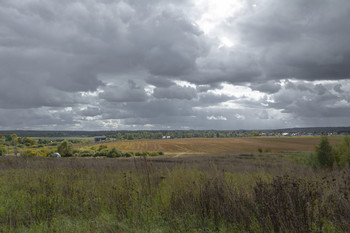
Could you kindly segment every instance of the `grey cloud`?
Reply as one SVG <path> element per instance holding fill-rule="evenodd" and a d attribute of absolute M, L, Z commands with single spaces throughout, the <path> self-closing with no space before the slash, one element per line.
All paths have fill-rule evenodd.
<path fill-rule="evenodd" d="M 75 105 L 80 102 L 84 102 L 82 96 L 78 93 L 69 93 L 48 87 L 43 88 L 39 86 L 40 82 L 34 79 L 25 80 L 13 78 L 14 79 L 8 79 L 0 79 L 0 108 L 32 108 L 45 106 L 60 107 L 67 107 Z"/>
<path fill-rule="evenodd" d="M 298 90 L 303 91 L 311 91 L 309 92 L 313 91 L 308 87 L 306 86 L 308 85 L 302 84 L 298 84 L 297 87 Z"/>
<path fill-rule="evenodd" d="M 171 99 L 184 99 L 189 100 L 193 99 L 197 97 L 197 93 L 195 88 L 189 87 L 182 87 L 177 85 L 173 85 L 168 88 L 155 88 L 154 91 L 153 96 L 160 99 L 162 98 Z"/>
<path fill-rule="evenodd" d="M 256 128 L 300 125 L 333 124 L 331 120 L 348 125 L 350 94 L 350 48 L 348 44 L 350 33 L 349 23 L 350 3 L 346 0 L 299 0 L 284 2 L 276 0 L 256 1 L 257 7 L 245 7 L 239 14 L 226 19 L 216 28 L 235 38 L 233 47 L 220 46 L 220 38 L 213 38 L 203 33 L 193 20 L 194 4 L 188 1 L 164 1 L 160 0 L 140 1 L 81 0 L 67 1 L 3 0 L 0 7 L 0 117 L 5 120 L 0 127 L 70 128 L 76 125 L 80 127 L 107 127 L 114 124 L 125 129 L 133 125 L 153 124 L 160 128 L 170 126 L 176 128 L 186 127 L 195 128 Z M 244 85 L 264 93 L 264 97 L 260 99 L 244 97 L 238 98 L 211 94 L 211 89 L 220 92 L 223 83 Z M 207 116 L 224 116 L 227 120 L 215 125 Z M 195 84 L 196 88 L 179 86 L 175 84 L 178 79 Z M 220 104 L 225 102 L 236 104 L 235 108 L 220 109 Z M 338 82 L 315 82 L 313 80 L 334 80 Z M 245 120 L 235 118 L 235 113 L 244 116 Z M 103 120 L 114 122 L 103 126 Z M 64 107 L 73 107 L 70 112 Z M 248 0 L 246 5 L 251 5 L 252 1 Z M 88 120 L 98 118 L 96 122 Z"/>
<path fill-rule="evenodd" d="M 260 83 L 253 83 L 249 86 L 254 90 L 256 90 L 267 93 L 275 93 L 279 91 L 281 87 L 280 83 L 272 81 L 266 81 L 268 82 Z"/>
<path fill-rule="evenodd" d="M 285 87 L 277 93 L 272 96 L 274 102 L 270 103 L 269 102 L 269 106 L 274 108 L 281 109 L 286 113 L 290 113 L 297 117 L 339 117 L 347 115 L 350 103 L 345 100 L 344 96 L 332 93 L 332 89 L 333 85 L 327 85 L 315 84 L 317 85 L 303 83 L 304 88 L 302 89 L 292 88 L 298 85 L 293 84 L 293 87 L 290 85 Z M 338 105 L 335 103 L 339 103 Z"/>
<path fill-rule="evenodd" d="M 206 48 L 205 42 L 202 38 L 202 35 L 199 30 L 190 23 L 187 19 L 169 12 L 164 11 L 163 13 L 140 25 L 135 25 L 134 32 L 130 32 L 134 34 L 133 40 L 142 40 L 136 42 L 147 46 L 147 54 L 145 54 L 145 66 L 153 75 L 178 76 L 193 71 L 196 67 L 195 59 L 205 52 Z"/>
<path fill-rule="evenodd" d="M 222 89 L 222 84 L 220 83 L 209 83 L 211 84 L 201 85 L 196 86 L 197 91 L 200 92 L 206 92 L 213 89 Z"/>
<path fill-rule="evenodd" d="M 340 84 L 336 84 L 338 85 L 335 85 L 333 89 L 337 92 L 339 93 L 343 93 L 343 91 L 341 87 L 343 86 Z"/>
<path fill-rule="evenodd" d="M 70 127 L 78 122 L 74 118 L 71 112 L 68 112 L 64 110 L 56 109 L 44 108 L 26 109 L 0 109 L 0 113 L 1 117 L 0 126 L 3 129 L 50 129 L 55 128 L 59 130 L 63 127 Z"/>
<path fill-rule="evenodd" d="M 327 90 L 323 85 L 319 84 L 315 85 L 315 91 L 316 91 L 318 95 L 324 95 L 327 91 Z"/>
<path fill-rule="evenodd" d="M 146 82 L 149 84 L 153 85 L 157 87 L 166 88 L 171 86 L 175 84 L 173 81 L 165 77 L 150 76 L 146 78 Z"/>
<path fill-rule="evenodd" d="M 128 80 L 128 85 L 130 89 L 140 89 L 140 88 L 136 83 L 136 82 L 132 80 Z"/>
<path fill-rule="evenodd" d="M 223 102 L 236 99 L 237 98 L 221 94 L 219 95 L 214 94 L 210 93 L 206 93 L 204 94 L 200 94 L 199 97 L 198 101 L 196 105 L 200 107 L 213 106 L 217 105 Z"/>
<path fill-rule="evenodd" d="M 97 107 L 92 107 L 88 106 L 87 108 L 80 111 L 79 114 L 79 115 L 88 117 L 92 117 L 97 116 L 102 114 L 101 109 Z"/>
<path fill-rule="evenodd" d="M 269 119 L 269 115 L 267 111 L 266 110 L 262 110 L 258 115 L 259 119 Z"/>
<path fill-rule="evenodd" d="M 109 86 L 105 88 L 103 93 L 99 94 L 99 97 L 109 102 L 142 102 L 146 100 L 147 96 L 144 90 L 140 88 L 138 89 L 122 86 Z"/>
<path fill-rule="evenodd" d="M 259 80 L 262 75 L 262 72 L 259 65 L 258 57 L 248 51 L 242 50 L 244 49 L 240 47 L 233 50 L 226 48 L 212 48 L 211 52 L 206 57 L 198 59 L 198 72 L 185 77 L 185 79 L 193 83 L 200 85 L 213 85 L 224 82 L 231 83 L 239 83 L 246 82 L 255 81 Z"/>
<path fill-rule="evenodd" d="M 103 118 L 106 119 L 116 119 L 139 118 L 153 118 L 162 117 L 166 118 L 170 116 L 178 117 L 181 116 L 189 116 L 193 113 L 192 109 L 192 105 L 190 101 L 185 100 L 171 99 L 173 100 L 165 99 L 156 99 L 145 102 L 129 102 L 122 105 L 115 105 L 113 110 L 111 105 L 104 113 Z M 123 109 L 119 110 L 117 106 Z M 102 106 L 103 109 L 105 106 Z"/>
<path fill-rule="evenodd" d="M 238 25 L 237 30 L 243 41 L 256 50 L 261 50 L 260 58 L 262 70 L 267 79 L 295 78 L 309 80 L 326 80 L 344 79 L 349 78 L 350 51 L 346 41 L 350 36 L 350 29 L 347 22 L 350 9 L 350 3 L 344 0 L 330 1 L 291 1 L 286 3 L 275 0 L 268 0 L 257 3 L 257 9 L 249 12 L 234 22 Z"/>

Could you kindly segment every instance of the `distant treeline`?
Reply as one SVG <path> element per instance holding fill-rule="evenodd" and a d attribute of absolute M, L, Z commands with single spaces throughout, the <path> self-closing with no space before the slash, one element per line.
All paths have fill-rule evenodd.
<path fill-rule="evenodd" d="M 248 136 L 254 136 L 258 133 L 265 133 L 268 135 L 276 135 L 284 133 L 288 133 L 319 134 L 319 135 L 332 133 L 341 134 L 346 134 L 350 133 L 350 127 L 311 127 L 307 128 L 290 128 L 284 129 L 262 130 L 148 130 L 126 131 L 47 131 L 25 130 L 8 130 L 0 131 L 0 135 L 6 135 L 15 134 L 19 137 L 53 137 L 57 138 L 70 137 L 90 137 L 104 135 L 110 138 L 129 139 L 135 139 L 139 138 L 146 139 L 159 139 L 165 136 L 169 136 L 172 138 L 181 138 L 204 137 L 208 138 L 213 137 L 225 137 Z"/>

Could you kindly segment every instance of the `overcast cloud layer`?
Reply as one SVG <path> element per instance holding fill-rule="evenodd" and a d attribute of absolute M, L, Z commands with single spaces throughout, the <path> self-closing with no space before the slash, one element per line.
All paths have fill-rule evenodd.
<path fill-rule="evenodd" d="M 2 0 L 0 6 L 0 129 L 107 130 L 140 129 L 256 129 L 319 126 L 350 126 L 350 2 L 346 0 L 295 0 L 291 1 L 267 0 L 206 1 L 202 0 L 163 1 L 159 0 L 146 1 L 74 0 Z"/>

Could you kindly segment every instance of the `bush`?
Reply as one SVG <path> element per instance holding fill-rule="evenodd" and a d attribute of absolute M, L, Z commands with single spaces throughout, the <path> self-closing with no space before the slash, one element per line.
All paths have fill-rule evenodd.
<path fill-rule="evenodd" d="M 160 154 L 157 152 L 151 152 L 150 151 L 149 156 L 158 156 Z"/>
<path fill-rule="evenodd" d="M 105 145 L 100 145 L 98 149 L 98 151 L 102 151 L 103 149 L 107 149 L 107 146 Z"/>
<path fill-rule="evenodd" d="M 21 152 L 21 156 L 26 157 L 35 157 L 37 153 L 36 151 L 32 150 L 24 150 Z"/>
<path fill-rule="evenodd" d="M 135 152 L 134 155 L 137 156 L 141 156 L 143 154 L 140 152 Z"/>
<path fill-rule="evenodd" d="M 95 153 L 95 156 L 102 157 L 108 157 L 110 151 L 107 149 L 103 149 L 98 151 Z"/>
<path fill-rule="evenodd" d="M 95 156 L 95 153 L 93 151 L 87 150 L 83 150 L 85 151 L 80 151 L 78 152 L 78 156 L 83 157 L 91 157 Z"/>
<path fill-rule="evenodd" d="M 110 150 L 109 151 L 107 155 L 107 157 L 114 158 L 118 157 L 122 157 L 123 155 L 124 154 L 120 151 L 114 148 L 113 148 Z"/>
<path fill-rule="evenodd" d="M 133 155 L 133 153 L 131 152 L 126 152 L 124 155 L 124 157 L 132 157 Z"/>
<path fill-rule="evenodd" d="M 7 148 L 4 146 L 0 146 L 0 155 L 5 155 L 7 152 Z"/>

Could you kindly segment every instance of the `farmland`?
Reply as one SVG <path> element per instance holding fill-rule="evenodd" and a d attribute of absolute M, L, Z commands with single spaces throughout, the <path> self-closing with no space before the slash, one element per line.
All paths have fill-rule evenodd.
<path fill-rule="evenodd" d="M 260 147 L 264 151 L 277 153 L 282 152 L 310 152 L 314 151 L 316 145 L 319 143 L 320 137 L 249 137 L 247 138 L 200 138 L 178 139 L 150 140 L 134 140 L 114 141 L 103 144 L 110 148 L 114 147 L 122 151 L 131 151 L 135 152 L 150 151 L 162 151 L 169 155 L 190 154 L 220 154 L 243 153 L 248 153 L 257 152 Z M 330 140 L 333 144 L 341 141 L 342 137 L 330 137 Z"/>

